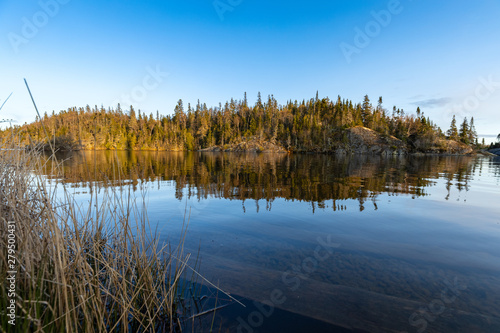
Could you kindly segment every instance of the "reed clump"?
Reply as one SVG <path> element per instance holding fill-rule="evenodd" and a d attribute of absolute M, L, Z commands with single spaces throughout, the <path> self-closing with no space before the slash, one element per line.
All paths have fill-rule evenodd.
<path fill-rule="evenodd" d="M 123 191 L 115 190 L 111 187 L 104 187 L 85 204 L 78 203 L 64 186 L 51 183 L 41 175 L 45 160 L 35 151 L 0 149 L 0 279 L 2 286 L 0 290 L 0 329 L 5 332 L 172 332 L 180 330 L 184 303 L 180 297 L 180 282 L 186 271 L 189 255 L 184 253 L 185 228 L 179 243 L 172 246 L 160 244 L 156 233 L 151 232 L 143 204 L 134 200 L 132 195 L 123 195 Z M 12 268 L 8 250 L 9 240 L 7 236 L 13 225 L 15 229 L 15 269 Z M 7 278 L 15 271 L 15 296 L 10 298 Z M 15 299 L 15 326 L 10 321 L 7 309 L 11 299 Z"/>

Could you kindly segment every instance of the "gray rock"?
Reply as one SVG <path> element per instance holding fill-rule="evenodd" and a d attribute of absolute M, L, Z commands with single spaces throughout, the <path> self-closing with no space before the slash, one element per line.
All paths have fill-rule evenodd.
<path fill-rule="evenodd" d="M 500 148 L 497 148 L 493 149 L 487 151 L 489 152 L 500 156 Z"/>

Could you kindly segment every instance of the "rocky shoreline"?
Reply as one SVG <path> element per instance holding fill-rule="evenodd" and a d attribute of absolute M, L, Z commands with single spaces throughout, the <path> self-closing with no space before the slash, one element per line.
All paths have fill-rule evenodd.
<path fill-rule="evenodd" d="M 488 153 L 493 154 L 499 156 L 500 156 L 500 148 L 494 148 L 496 149 L 492 149 L 488 150 Z"/>
<path fill-rule="evenodd" d="M 235 144 L 226 145 L 222 146 L 217 146 L 209 147 L 204 149 L 200 149 L 199 151 L 206 152 L 244 152 L 267 153 L 288 153 L 289 151 L 283 147 L 275 143 L 267 141 L 260 140 L 253 138 L 252 139 Z"/>
<path fill-rule="evenodd" d="M 341 155 L 362 154 L 388 156 L 419 155 L 461 155 L 482 154 L 492 156 L 500 156 L 500 149 L 484 150 L 475 150 L 470 146 L 460 142 L 439 138 L 416 137 L 405 142 L 391 135 L 385 135 L 365 127 L 357 126 L 331 135 L 326 146 L 302 146 L 298 148 L 294 148 L 274 140 L 268 141 L 255 136 L 246 138 L 239 142 L 220 146 L 213 146 L 195 151 L 204 152 L 227 152 L 250 153 L 317 153 Z M 55 142 L 55 151 L 64 151 L 94 150 L 92 145 L 75 144 L 70 145 L 60 140 Z M 174 146 L 169 149 L 160 149 L 150 148 L 134 149 L 134 151 L 186 151 L 181 147 Z M 27 149 L 37 149 L 51 151 L 49 144 L 34 146 L 28 146 Z M 99 148 L 95 150 L 110 150 L 103 148 Z"/>
<path fill-rule="evenodd" d="M 473 148 L 460 142 L 443 139 L 439 139 L 426 143 L 421 141 L 406 143 L 390 135 L 383 135 L 373 130 L 359 126 L 345 130 L 340 140 L 333 143 L 328 147 L 317 147 L 316 149 L 296 150 L 289 150 L 277 143 L 251 138 L 242 142 L 221 146 L 214 146 L 199 150 L 203 152 L 243 152 L 266 153 L 290 153 L 294 152 L 303 153 L 328 153 L 340 155 L 355 154 L 364 154 L 388 156 L 396 156 L 412 154 L 417 155 L 469 155 L 474 153 Z"/>

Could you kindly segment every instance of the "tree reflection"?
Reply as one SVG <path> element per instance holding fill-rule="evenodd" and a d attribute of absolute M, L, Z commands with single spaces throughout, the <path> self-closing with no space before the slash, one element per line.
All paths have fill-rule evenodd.
<path fill-rule="evenodd" d="M 75 187 L 108 186 L 118 186 L 131 185 L 135 192 L 142 184 L 155 183 L 160 187 L 167 182 L 175 186 L 177 199 L 182 200 L 186 194 L 189 198 L 205 199 L 209 197 L 242 200 L 244 205 L 245 200 L 264 200 L 269 211 L 275 198 L 310 202 L 313 209 L 325 207 L 325 201 L 333 201 L 332 207 L 334 211 L 347 209 L 344 200 L 357 200 L 361 211 L 365 209 L 366 202 L 372 201 L 374 209 L 378 209 L 377 198 L 382 192 L 392 196 L 409 195 L 415 198 L 427 195 L 426 188 L 434 186 L 439 178 L 445 179 L 449 197 L 451 189 L 454 185 L 459 191 L 468 191 L 469 181 L 476 170 L 482 164 L 473 163 L 473 157 L 445 156 L 421 157 L 414 156 L 385 158 L 380 156 L 360 155 L 341 157 L 326 155 L 251 154 L 221 153 L 179 152 L 83 151 L 60 157 L 64 162 L 62 168 L 64 181 Z M 50 160 L 46 163 L 46 175 L 52 178 L 52 164 Z M 495 170 L 499 170 L 497 161 Z"/>

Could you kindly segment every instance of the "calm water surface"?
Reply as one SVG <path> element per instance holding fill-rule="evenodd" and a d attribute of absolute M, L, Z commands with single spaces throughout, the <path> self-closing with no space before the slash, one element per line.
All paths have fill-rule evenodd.
<path fill-rule="evenodd" d="M 322 155 L 299 155 L 137 152 L 79 152 L 65 160 L 65 180 L 80 201 L 89 200 L 89 182 L 113 179 L 114 186 L 129 189 L 138 196 L 146 189 L 147 213 L 151 224 L 157 225 L 162 239 L 177 242 L 186 210 L 190 216 L 185 248 L 195 256 L 200 248 L 201 274 L 246 304 L 246 309 L 234 302 L 217 313 L 215 326 L 223 331 L 248 332 L 500 332 L 500 158 L 479 157 L 423 157 L 387 158 L 368 156 L 338 157 Z"/>

